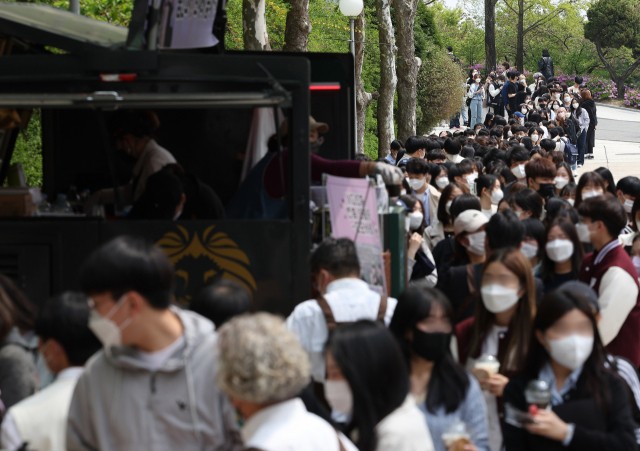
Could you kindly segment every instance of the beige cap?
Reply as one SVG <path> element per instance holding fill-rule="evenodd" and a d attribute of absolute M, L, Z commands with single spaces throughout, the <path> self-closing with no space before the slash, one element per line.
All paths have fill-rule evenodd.
<path fill-rule="evenodd" d="M 330 130 L 326 123 L 318 122 L 311 116 L 309 116 L 309 130 L 312 131 L 316 130 L 320 133 L 326 133 Z M 280 127 L 280 136 L 285 137 L 288 133 L 288 122 L 286 118 L 282 123 Z"/>
<path fill-rule="evenodd" d="M 488 219 L 486 215 L 480 211 L 476 210 L 466 210 L 459 215 L 456 219 L 454 225 L 454 230 L 455 236 L 463 232 L 476 232 L 479 228 L 488 223 Z"/>

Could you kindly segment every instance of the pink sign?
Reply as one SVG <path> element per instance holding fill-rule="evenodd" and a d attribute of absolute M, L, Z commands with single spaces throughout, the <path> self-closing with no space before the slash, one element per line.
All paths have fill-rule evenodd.
<path fill-rule="evenodd" d="M 367 282 L 372 290 L 381 293 L 386 293 L 386 284 L 383 260 L 380 229 L 375 188 L 365 179 L 346 178 L 327 175 L 326 184 L 326 190 L 330 211 L 332 234 L 334 238 L 348 238 L 355 242 L 361 267 L 361 278 Z"/>

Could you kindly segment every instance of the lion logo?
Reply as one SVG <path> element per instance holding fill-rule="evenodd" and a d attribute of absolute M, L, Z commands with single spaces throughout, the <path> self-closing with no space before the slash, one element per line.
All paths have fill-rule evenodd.
<path fill-rule="evenodd" d="M 179 279 L 175 293 L 176 300 L 183 305 L 188 305 L 195 294 L 204 286 L 222 279 L 232 280 L 242 285 L 252 296 L 257 288 L 256 283 L 249 269 L 250 262 L 247 256 L 227 234 L 222 232 L 213 232 L 215 226 L 210 226 L 199 236 L 197 232 L 190 233 L 185 227 L 178 225 L 178 231 L 172 231 L 165 234 L 156 244 L 165 251 L 175 268 L 176 275 Z"/>

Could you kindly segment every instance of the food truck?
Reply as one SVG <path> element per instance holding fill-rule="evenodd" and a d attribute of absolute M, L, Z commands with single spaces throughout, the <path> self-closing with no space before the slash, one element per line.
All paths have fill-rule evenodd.
<path fill-rule="evenodd" d="M 221 279 L 235 280 L 251 292 L 255 308 L 287 315 L 295 305 L 310 296 L 308 256 L 311 245 L 309 146 L 309 115 L 330 126 L 319 156 L 332 159 L 354 158 L 354 62 L 351 54 L 328 54 L 224 51 L 224 2 L 203 2 L 203 18 L 216 9 L 212 36 L 204 48 L 181 48 L 180 30 L 167 11 L 148 9 L 149 2 L 137 1 L 129 29 L 40 4 L 0 2 L 0 120 L 0 180 L 6 184 L 17 137 L 31 121 L 40 121 L 43 163 L 43 192 L 52 203 L 61 192 L 92 193 L 104 188 L 121 186 L 131 180 L 132 166 L 113 145 L 105 125 L 115 110 L 126 109 L 154 110 L 161 122 L 154 139 L 169 150 L 183 169 L 211 187 L 224 204 L 230 200 L 239 188 L 245 162 L 251 151 L 248 144 L 258 109 L 269 109 L 280 122 L 287 117 L 290 135 L 287 180 L 288 218 L 245 220 L 132 220 L 117 216 L 118 208 L 102 217 L 76 213 L 31 215 L 35 204 L 32 192 L 11 187 L 0 188 L 0 272 L 13 278 L 37 304 L 63 290 L 78 289 L 78 274 L 84 260 L 96 247 L 119 235 L 142 236 L 164 248 L 176 269 L 175 300 L 185 306 L 203 286 Z"/>

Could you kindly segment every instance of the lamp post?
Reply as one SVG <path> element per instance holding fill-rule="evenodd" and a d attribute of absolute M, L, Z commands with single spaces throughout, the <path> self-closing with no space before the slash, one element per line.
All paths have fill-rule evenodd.
<path fill-rule="evenodd" d="M 353 103 L 355 129 L 354 138 L 354 149 L 358 152 L 357 119 L 357 103 L 356 96 L 357 98 L 356 79 L 355 56 L 355 17 L 359 16 L 362 12 L 364 7 L 363 0 L 340 0 L 339 5 L 340 10 L 343 15 L 349 17 L 350 21 L 350 52 L 352 53 L 354 60 L 354 81 L 353 85 L 354 93 L 354 105 Z"/>

